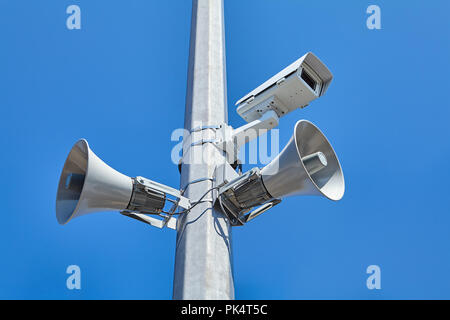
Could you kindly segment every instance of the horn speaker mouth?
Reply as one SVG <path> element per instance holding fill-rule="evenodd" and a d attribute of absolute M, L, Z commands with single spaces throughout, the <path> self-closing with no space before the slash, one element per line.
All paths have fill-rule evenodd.
<path fill-rule="evenodd" d="M 319 128 L 309 121 L 305 120 L 300 120 L 295 124 L 294 135 L 295 143 L 299 157 L 301 163 L 308 175 L 311 181 L 316 187 L 321 194 L 331 200 L 338 201 L 343 197 L 345 190 L 345 182 L 341 166 L 336 154 L 326 136 L 321 132 Z M 304 160 L 310 154 L 322 153 L 326 160 L 326 165 L 318 171 L 309 171 Z"/>
<path fill-rule="evenodd" d="M 313 124 L 306 120 L 301 120 L 296 123 L 293 135 L 290 140 L 277 157 L 261 170 L 262 179 L 265 186 L 270 195 L 274 198 L 284 197 L 294 195 L 316 195 L 323 196 L 331 200 L 337 201 L 341 199 L 345 190 L 345 185 L 343 173 L 338 159 L 330 143 L 319 129 Z"/>
<path fill-rule="evenodd" d="M 89 147 L 88 143 L 85 139 L 81 139 L 73 146 L 65 163 L 60 177 L 56 201 L 56 216 L 59 224 L 65 224 L 70 221 L 76 211 L 79 204 L 79 200 L 83 191 L 85 177 L 87 176 L 88 164 L 88 157 Z"/>

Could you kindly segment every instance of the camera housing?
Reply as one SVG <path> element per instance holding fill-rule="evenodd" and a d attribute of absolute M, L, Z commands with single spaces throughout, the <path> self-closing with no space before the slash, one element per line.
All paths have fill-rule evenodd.
<path fill-rule="evenodd" d="M 298 108 L 304 108 L 312 101 L 324 94 L 332 80 L 333 76 L 329 70 L 313 53 L 309 52 L 265 82 L 242 98 L 236 102 L 237 112 L 247 123 L 258 119 L 269 110 L 274 110 L 279 118 Z"/>

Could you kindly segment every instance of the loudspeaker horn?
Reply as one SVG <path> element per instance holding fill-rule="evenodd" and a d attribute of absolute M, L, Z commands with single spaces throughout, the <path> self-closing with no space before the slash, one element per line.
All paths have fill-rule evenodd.
<path fill-rule="evenodd" d="M 90 213 L 102 211 L 106 211 L 125 210 L 130 202 L 133 190 L 133 180 L 129 177 L 118 172 L 106 164 L 90 149 L 87 141 L 81 138 L 72 148 L 65 162 L 59 182 L 56 200 L 56 216 L 59 224 L 65 224 L 76 217 Z"/>
<path fill-rule="evenodd" d="M 266 189 L 273 198 L 279 198 L 294 195 L 319 195 L 335 201 L 339 200 L 343 197 L 345 190 L 345 183 L 343 173 L 338 159 L 330 143 L 321 131 L 313 124 L 306 120 L 301 120 L 296 123 L 293 135 L 288 143 L 279 155 L 271 162 L 261 170 L 262 180 Z"/>

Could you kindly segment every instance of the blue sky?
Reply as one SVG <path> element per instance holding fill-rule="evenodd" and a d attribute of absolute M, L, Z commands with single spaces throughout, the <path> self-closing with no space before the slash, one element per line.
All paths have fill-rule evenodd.
<path fill-rule="evenodd" d="M 245 123 L 234 111 L 234 102 L 258 85 L 308 51 L 314 52 L 330 69 L 335 77 L 326 95 L 304 109 L 293 112 L 282 119 L 279 126 L 281 146 L 287 142 L 297 119 L 308 119 L 320 127 L 330 140 L 339 156 L 346 179 L 346 194 L 339 203 L 313 197 L 291 198 L 244 227 L 233 229 L 235 284 L 237 299 L 450 299 L 450 205 L 448 199 L 450 172 L 449 86 L 450 26 L 448 1 L 375 1 L 225 0 L 229 123 L 236 127 Z M 190 1 L 49 1 L 0 0 L 0 147 L 3 152 L 0 162 L 2 221 L 0 225 L 0 299 L 171 299 L 175 243 L 175 231 L 161 231 L 115 213 L 100 213 L 73 220 L 66 226 L 57 225 L 54 203 L 59 175 L 68 152 L 77 139 L 86 138 L 96 154 L 113 167 L 130 176 L 141 175 L 175 187 L 179 185 L 179 173 L 169 157 L 175 142 L 169 141 L 172 131 L 183 126 L 191 7 Z M 65 9 L 72 4 L 80 5 L 82 15 L 82 30 L 67 30 Z M 66 289 L 66 267 L 79 264 L 82 274 L 82 290 Z M 381 30 L 368 30 L 366 9 L 371 3 L 381 7 Z M 370 264 L 381 267 L 381 290 L 368 290 L 366 269 Z"/>

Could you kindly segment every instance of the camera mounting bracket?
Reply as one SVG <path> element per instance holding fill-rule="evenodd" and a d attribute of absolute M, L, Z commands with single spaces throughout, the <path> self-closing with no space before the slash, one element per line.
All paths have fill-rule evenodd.
<path fill-rule="evenodd" d="M 216 138 L 215 145 L 227 153 L 228 157 L 228 162 L 233 163 L 236 161 L 239 150 L 242 146 L 277 126 L 279 122 L 279 117 L 275 111 L 266 109 L 260 118 L 235 129 L 227 125 L 222 125 L 220 129 L 216 133 Z"/>

